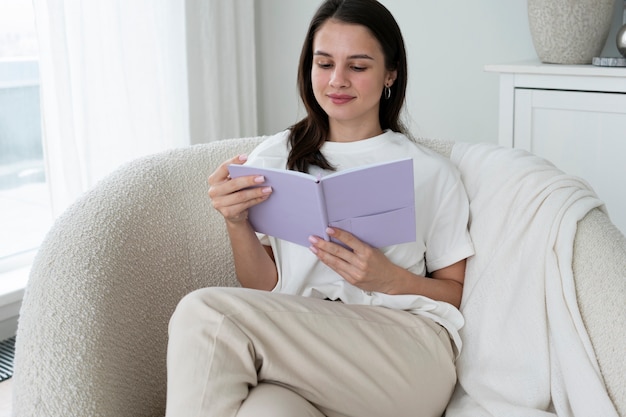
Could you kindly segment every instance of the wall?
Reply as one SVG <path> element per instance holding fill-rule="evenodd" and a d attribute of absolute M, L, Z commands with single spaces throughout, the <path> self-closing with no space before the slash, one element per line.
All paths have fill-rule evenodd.
<path fill-rule="evenodd" d="M 300 51 L 308 25 L 309 21 L 319 4 L 317 0 L 261 0 L 256 5 L 257 61 L 257 91 L 259 134 L 271 134 L 284 129 L 298 120 L 303 114 L 303 108 L 297 93 L 296 82 L 296 75 Z"/>
<path fill-rule="evenodd" d="M 414 135 L 468 142 L 497 142 L 498 94 L 498 74 L 483 72 L 484 65 L 537 59 L 528 27 L 526 0 L 479 0 L 471 2 L 419 0 L 382 0 L 383 4 L 394 14 L 404 34 L 409 60 L 409 83 L 407 95 L 407 121 Z M 296 70 L 301 45 L 310 19 L 320 2 L 316 0 L 263 0 L 258 2 L 256 13 L 259 119 L 260 134 L 270 134 L 285 128 L 302 116 L 303 112 L 296 91 Z M 622 1 L 618 0 L 612 29 L 603 55 L 618 56 L 614 43 L 615 34 L 622 21 Z"/>

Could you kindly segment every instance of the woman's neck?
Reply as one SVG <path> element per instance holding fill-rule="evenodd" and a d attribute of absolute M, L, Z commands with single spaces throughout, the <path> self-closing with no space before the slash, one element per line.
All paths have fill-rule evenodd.
<path fill-rule="evenodd" d="M 379 123 L 377 122 L 371 125 L 349 126 L 343 125 L 340 123 L 330 123 L 330 132 L 328 141 L 335 142 L 353 142 L 371 138 L 379 135 L 383 133 Z"/>

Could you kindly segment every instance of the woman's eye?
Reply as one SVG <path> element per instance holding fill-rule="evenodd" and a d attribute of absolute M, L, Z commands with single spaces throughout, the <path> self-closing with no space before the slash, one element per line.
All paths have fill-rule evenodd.
<path fill-rule="evenodd" d="M 356 66 L 352 66 L 352 69 L 357 72 L 361 72 L 366 70 L 366 67 Z"/>
<path fill-rule="evenodd" d="M 322 62 L 318 62 L 318 67 L 322 69 L 328 69 L 332 67 L 332 64 L 330 63 Z"/>

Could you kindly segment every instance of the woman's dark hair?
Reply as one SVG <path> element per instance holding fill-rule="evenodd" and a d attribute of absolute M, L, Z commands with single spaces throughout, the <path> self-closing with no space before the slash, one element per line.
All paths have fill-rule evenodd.
<path fill-rule="evenodd" d="M 313 62 L 313 42 L 316 33 L 322 25 L 331 19 L 346 23 L 365 26 L 379 42 L 384 53 L 386 70 L 397 71 L 397 77 L 391 88 L 391 98 L 381 100 L 379 115 L 381 128 L 406 133 L 406 129 L 400 119 L 400 114 L 404 104 L 407 82 L 407 63 L 404 41 L 399 26 L 389 11 L 376 0 L 327 0 L 319 7 L 310 24 L 302 49 L 300 57 L 297 82 L 300 96 L 307 111 L 307 116 L 292 126 L 289 138 L 291 149 L 287 163 L 289 169 L 306 172 L 311 164 L 326 169 L 334 169 L 321 153 L 320 149 L 329 136 L 329 123 L 328 116 L 315 99 L 312 86 L 311 73 Z"/>

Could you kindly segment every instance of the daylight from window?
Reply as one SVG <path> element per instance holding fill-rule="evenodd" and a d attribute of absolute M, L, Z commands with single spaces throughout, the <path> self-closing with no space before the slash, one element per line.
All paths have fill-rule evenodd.
<path fill-rule="evenodd" d="M 39 245 L 51 222 L 51 211 L 44 169 L 39 94 L 37 47 L 34 19 L 31 0 L 0 0 L 0 273 L 20 265 Z"/>

